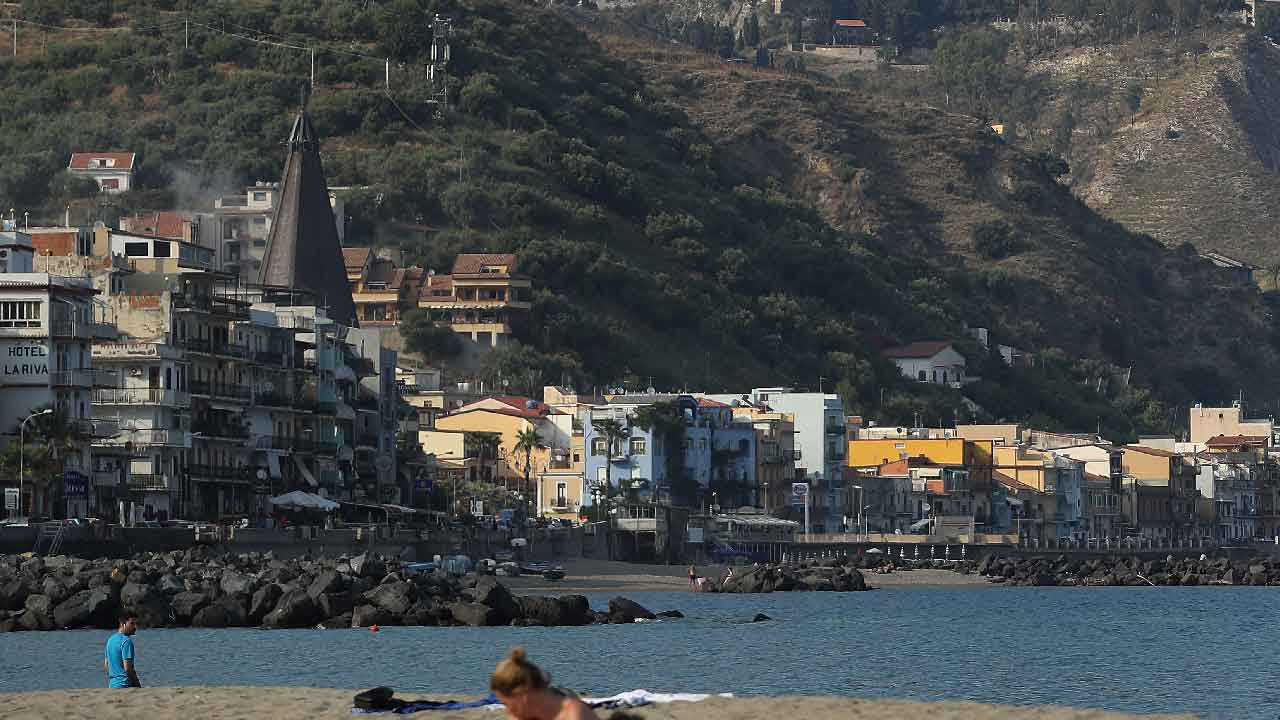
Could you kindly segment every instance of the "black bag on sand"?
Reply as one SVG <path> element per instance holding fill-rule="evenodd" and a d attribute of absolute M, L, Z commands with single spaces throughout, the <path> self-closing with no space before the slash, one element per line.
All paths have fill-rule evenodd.
<path fill-rule="evenodd" d="M 396 708 L 404 704 L 404 701 L 394 698 L 394 689 L 383 686 L 379 686 L 354 695 L 353 706 L 358 709 L 375 710 L 387 710 Z"/>

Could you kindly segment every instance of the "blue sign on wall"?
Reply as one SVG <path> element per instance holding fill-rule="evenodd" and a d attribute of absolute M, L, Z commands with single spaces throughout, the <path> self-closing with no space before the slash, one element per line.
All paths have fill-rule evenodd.
<path fill-rule="evenodd" d="M 65 471 L 63 480 L 64 490 L 64 495 L 70 497 L 82 497 L 87 496 L 87 479 L 85 475 L 77 471 Z"/>

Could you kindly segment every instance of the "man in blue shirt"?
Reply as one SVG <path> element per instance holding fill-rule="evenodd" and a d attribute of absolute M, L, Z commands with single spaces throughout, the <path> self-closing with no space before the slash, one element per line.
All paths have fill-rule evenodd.
<path fill-rule="evenodd" d="M 134 648 L 132 637 L 137 631 L 136 617 L 123 614 L 119 619 L 119 630 L 108 639 L 105 650 L 104 667 L 108 676 L 109 688 L 119 688 L 142 687 L 136 671 Z"/>

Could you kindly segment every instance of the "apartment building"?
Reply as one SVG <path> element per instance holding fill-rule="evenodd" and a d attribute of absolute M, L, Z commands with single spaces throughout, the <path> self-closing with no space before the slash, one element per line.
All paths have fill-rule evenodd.
<path fill-rule="evenodd" d="M 9 442 L 31 441 L 30 432 L 38 432 L 51 421 L 60 425 L 72 444 L 62 452 L 54 477 L 28 475 L 21 484 L 16 476 L 3 479 L 5 487 L 21 486 L 20 511 L 40 515 L 86 516 L 91 510 L 88 477 L 92 439 L 113 429 L 92 423 L 91 395 L 93 388 L 114 385 L 116 381 L 112 374 L 92 368 L 90 347 L 95 338 L 112 334 L 92 301 L 97 292 L 90 279 L 34 271 L 35 259 L 31 235 L 15 229 L 10 221 L 0 235 L 0 428 Z"/>

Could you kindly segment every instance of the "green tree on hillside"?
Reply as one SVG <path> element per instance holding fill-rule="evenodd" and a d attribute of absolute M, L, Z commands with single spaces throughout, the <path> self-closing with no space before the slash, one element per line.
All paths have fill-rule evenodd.
<path fill-rule="evenodd" d="M 931 70 L 945 91 L 948 104 L 955 103 L 971 112 L 989 118 L 995 109 L 997 102 L 1007 94 L 1010 70 L 1005 63 L 1009 42 L 1006 35 L 989 29 L 948 33 L 938 44 Z"/>

